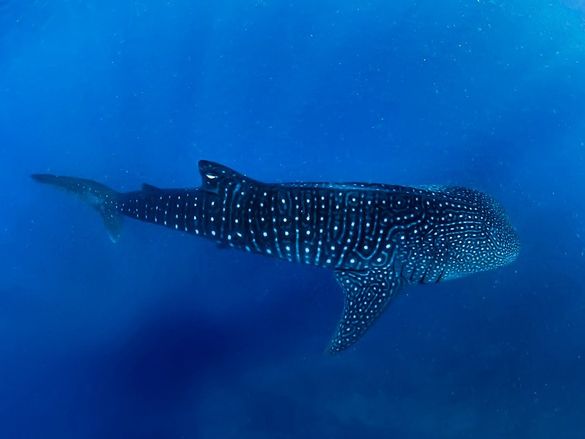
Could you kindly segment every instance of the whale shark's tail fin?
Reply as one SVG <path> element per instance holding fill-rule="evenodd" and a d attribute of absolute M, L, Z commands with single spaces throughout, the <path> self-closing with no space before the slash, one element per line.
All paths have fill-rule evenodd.
<path fill-rule="evenodd" d="M 117 202 L 119 194 L 115 191 L 104 185 L 91 180 L 72 177 L 59 176 L 48 174 L 32 174 L 31 177 L 36 181 L 54 186 L 73 193 L 80 197 L 83 201 L 95 208 L 100 214 L 110 237 L 113 242 L 117 242 L 120 236 L 122 223 L 122 217 L 117 210 Z"/>

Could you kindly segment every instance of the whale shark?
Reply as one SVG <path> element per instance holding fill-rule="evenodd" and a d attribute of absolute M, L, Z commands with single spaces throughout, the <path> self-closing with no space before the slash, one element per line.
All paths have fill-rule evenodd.
<path fill-rule="evenodd" d="M 199 188 L 163 189 L 145 183 L 139 191 L 121 193 L 92 180 L 47 174 L 32 174 L 34 180 L 72 192 L 98 211 L 112 241 L 118 241 L 124 216 L 212 240 L 223 246 L 294 262 L 314 265 L 332 270 L 344 294 L 344 304 L 341 317 L 327 350 L 334 354 L 345 350 L 359 340 L 380 316 L 394 297 L 407 286 L 415 284 L 432 284 L 504 266 L 517 258 L 520 247 L 519 238 L 501 205 L 485 193 L 459 186 L 420 186 L 412 187 L 375 183 L 333 183 L 325 182 L 267 183 L 256 180 L 218 163 L 201 160 L 199 166 L 202 182 Z"/>

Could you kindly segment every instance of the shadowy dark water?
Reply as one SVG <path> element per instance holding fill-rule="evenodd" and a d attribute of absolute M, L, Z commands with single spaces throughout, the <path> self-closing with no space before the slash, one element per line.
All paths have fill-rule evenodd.
<path fill-rule="evenodd" d="M 585 438 L 585 197 L 585 20 L 583 1 L 463 1 L 427 2 L 287 1 L 7 1 L 0 1 L 0 198 L 0 438 L 479 438 Z M 121 190 L 133 190 L 145 181 L 165 188 L 199 185 L 196 163 L 200 157 L 223 162 L 263 181 L 355 180 L 408 184 L 461 184 L 485 190 L 504 203 L 522 239 L 522 256 L 510 267 L 435 286 L 414 288 L 397 298 L 374 329 L 350 351 L 335 358 L 322 354 L 341 311 L 342 297 L 330 272 L 219 249 L 213 244 L 128 220 L 120 243 L 111 245 L 96 214 L 74 199 L 33 184 L 28 177 L 31 172 L 55 172 L 93 178 Z"/>

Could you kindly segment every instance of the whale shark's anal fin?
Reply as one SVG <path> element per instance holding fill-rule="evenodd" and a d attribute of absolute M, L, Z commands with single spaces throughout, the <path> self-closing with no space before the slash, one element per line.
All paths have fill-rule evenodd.
<path fill-rule="evenodd" d="M 334 354 L 345 350 L 357 341 L 368 329 L 382 313 L 392 298 L 402 288 L 402 283 L 396 273 L 389 269 L 380 268 L 364 271 L 336 270 L 336 278 L 344 291 L 344 307 L 342 316 L 337 329 L 328 347 L 328 352 Z"/>

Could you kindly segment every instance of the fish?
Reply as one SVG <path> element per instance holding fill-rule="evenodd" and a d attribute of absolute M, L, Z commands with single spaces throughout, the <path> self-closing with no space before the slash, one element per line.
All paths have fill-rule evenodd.
<path fill-rule="evenodd" d="M 489 195 L 473 189 L 457 186 L 405 186 L 377 183 L 337 183 L 323 182 L 267 183 L 256 180 L 219 163 L 200 159 L 198 168 L 203 183 L 197 188 L 163 189 L 144 183 L 141 190 L 121 193 L 93 180 L 48 174 L 32 174 L 34 180 L 74 193 L 99 213 L 112 241 L 119 241 L 124 216 L 215 241 L 221 246 L 332 270 L 344 294 L 343 312 L 327 350 L 331 355 L 344 351 L 356 343 L 379 318 L 395 296 L 406 287 L 417 284 L 433 284 L 505 266 L 516 260 L 520 250 L 520 240 L 503 207 Z"/>

